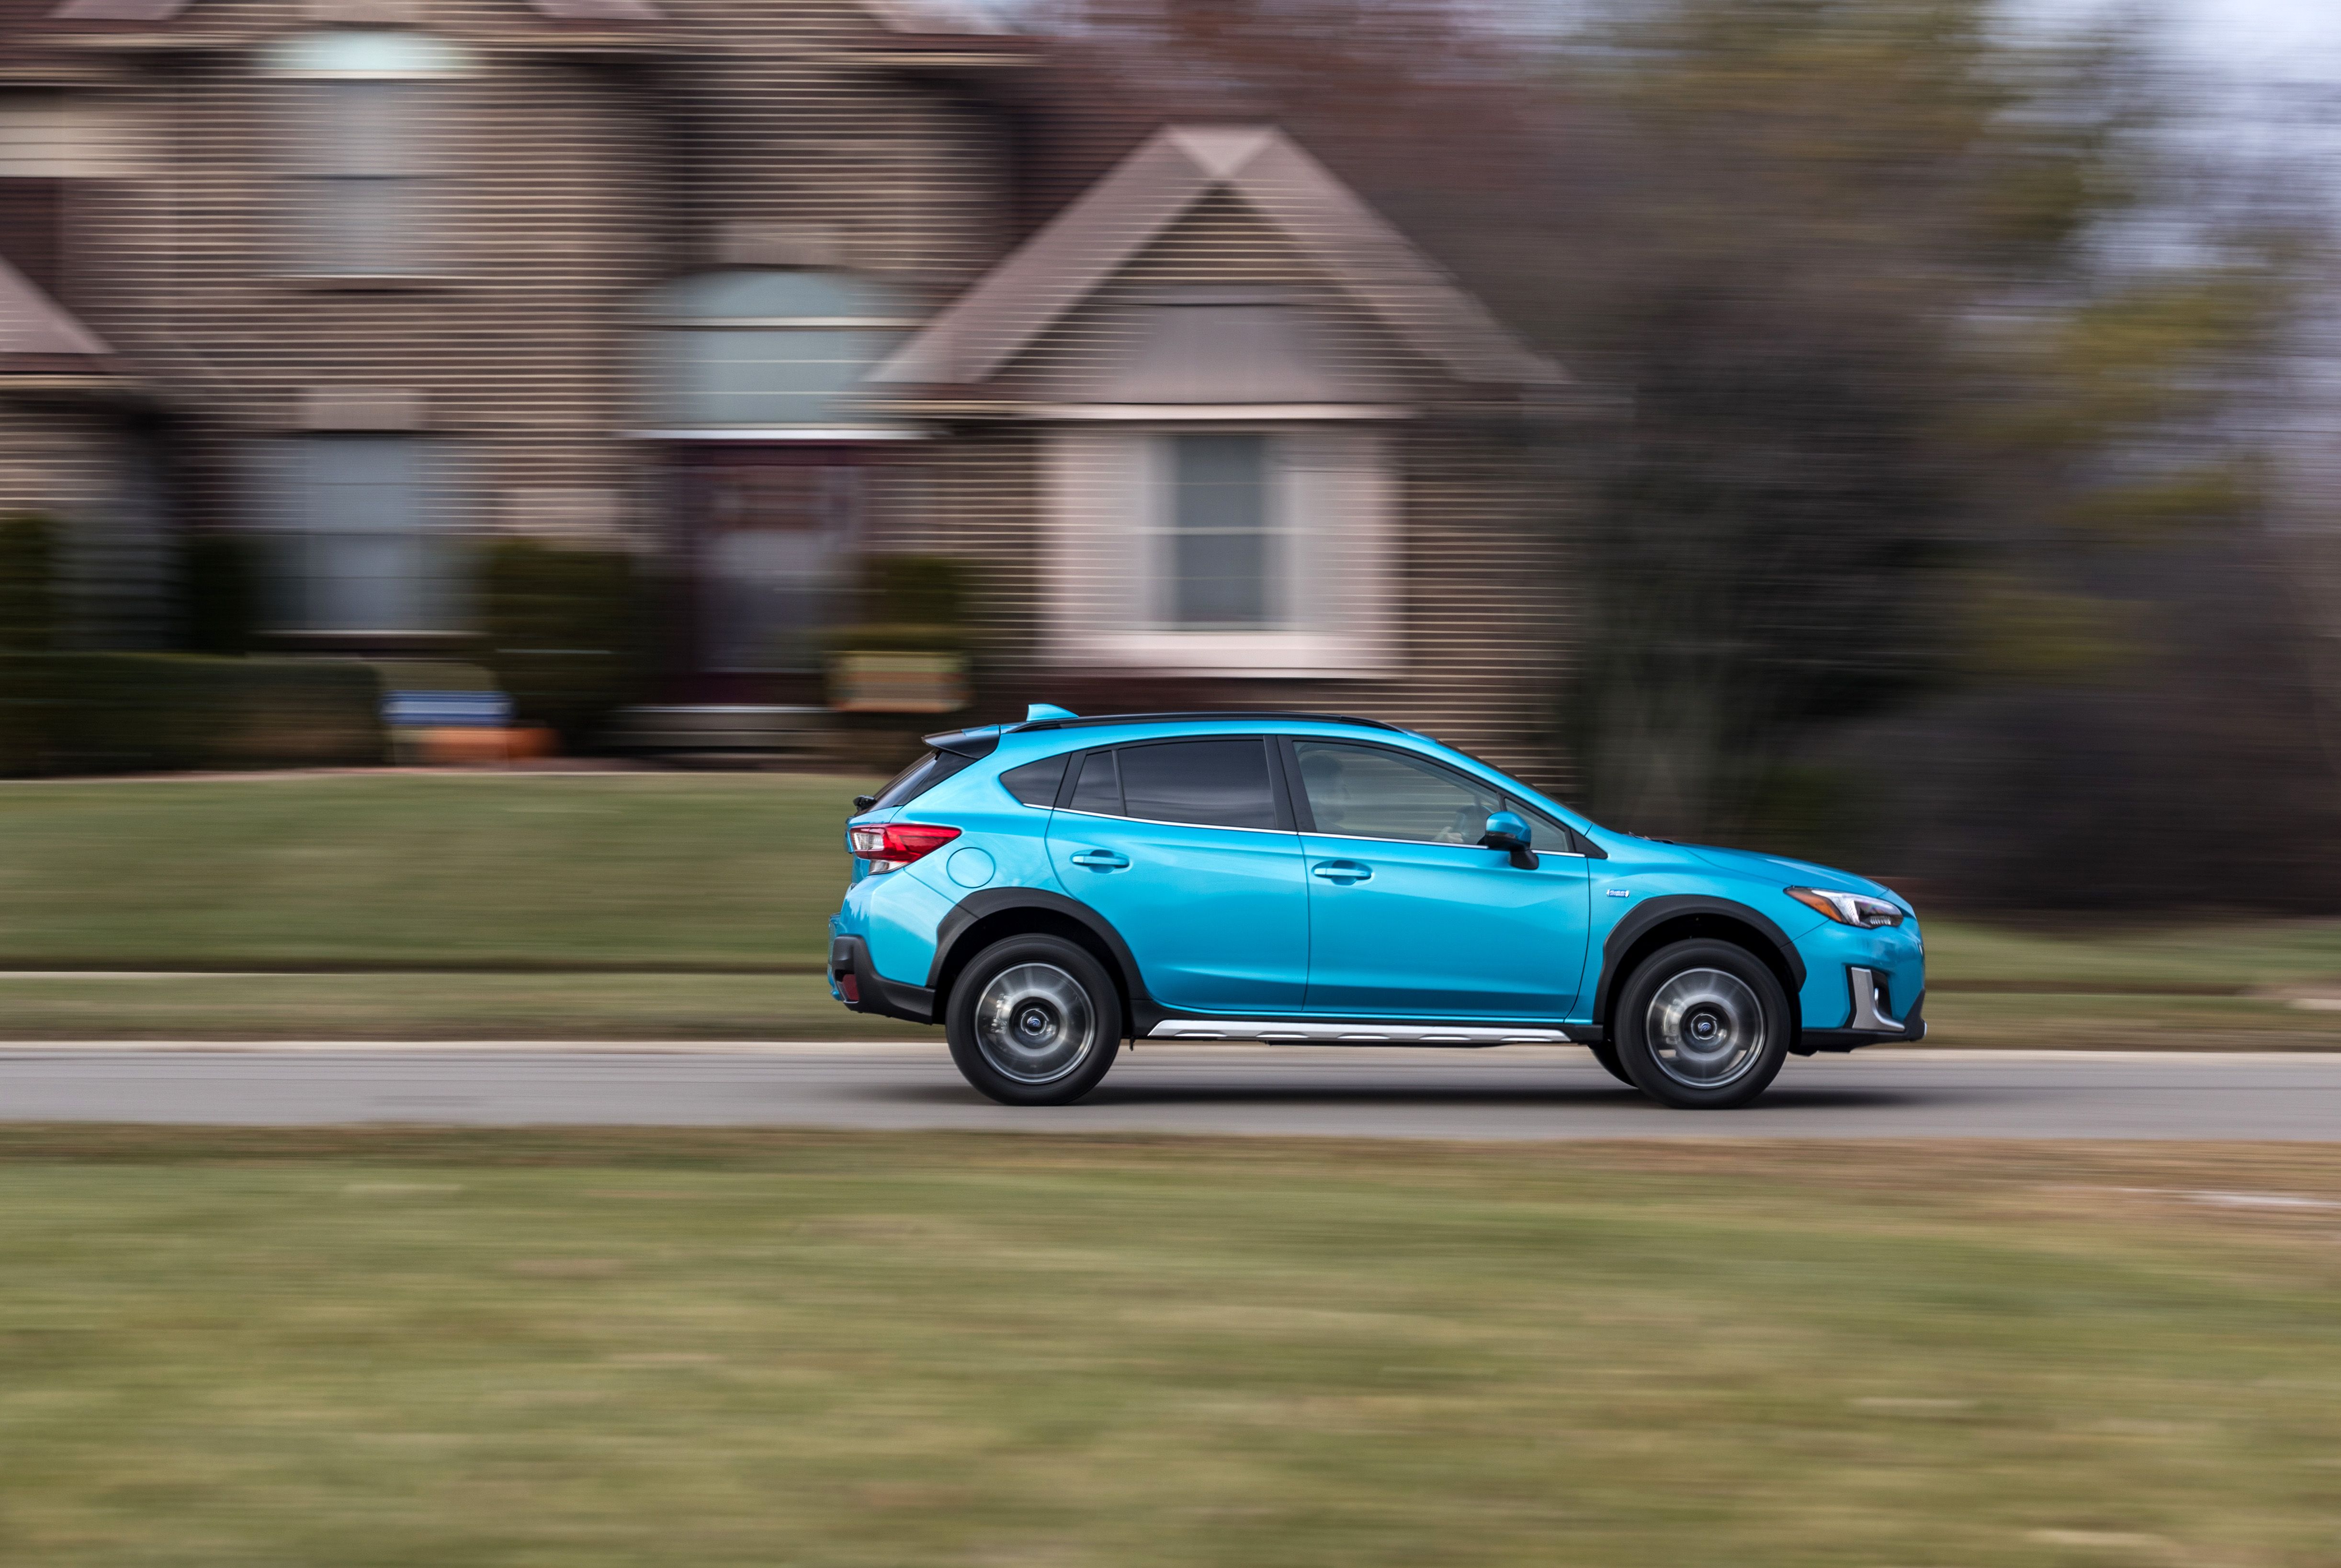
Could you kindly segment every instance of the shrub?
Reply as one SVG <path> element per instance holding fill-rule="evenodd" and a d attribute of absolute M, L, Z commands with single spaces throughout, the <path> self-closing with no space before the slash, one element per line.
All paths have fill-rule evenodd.
<path fill-rule="evenodd" d="M 344 660 L 273 658 L 226 659 L 172 653 L 0 653 L 0 690 L 17 695 L 8 747 L 0 763 L 10 773 L 85 773 L 377 764 L 385 757 L 378 677 L 369 666 Z"/>
<path fill-rule="evenodd" d="M 627 551 L 561 549 L 527 540 L 501 540 L 490 547 L 482 564 L 481 600 L 488 643 L 484 660 L 513 702 L 516 722 L 550 726 L 570 751 L 590 748 L 612 712 L 637 696 L 645 642 L 643 586 L 635 559 Z"/>
<path fill-rule="evenodd" d="M 249 653 L 256 645 L 261 612 L 260 542 L 247 536 L 219 532 L 193 535 L 188 541 L 184 560 L 184 609 L 187 644 L 194 651 L 220 656 Z"/>
<path fill-rule="evenodd" d="M 55 646 L 57 610 L 55 585 L 55 523 L 44 516 L 22 512 L 0 516 L 0 774 L 33 771 L 40 754 L 43 717 L 48 697 L 44 683 L 45 667 L 23 662 L 23 656 L 45 654 Z"/>

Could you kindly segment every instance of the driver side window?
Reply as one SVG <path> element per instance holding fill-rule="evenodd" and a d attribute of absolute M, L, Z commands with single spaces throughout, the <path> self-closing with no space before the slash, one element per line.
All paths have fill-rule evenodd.
<path fill-rule="evenodd" d="M 1376 748 L 1300 739 L 1294 742 L 1303 784 L 1319 834 L 1460 845 L 1477 845 L 1489 815 L 1505 809 L 1504 797 L 1434 764 Z"/>

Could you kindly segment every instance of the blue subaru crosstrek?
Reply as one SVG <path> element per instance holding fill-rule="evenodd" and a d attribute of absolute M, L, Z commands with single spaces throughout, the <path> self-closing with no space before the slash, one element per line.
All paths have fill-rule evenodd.
<path fill-rule="evenodd" d="M 850 1009 L 944 1027 L 953 1060 L 974 1088 L 1005 1104 L 1069 1104 L 1100 1083 L 1126 1038 L 1475 1046 L 1573 1041 L 1589 1047 L 1609 1073 L 1671 1107 L 1719 1108 L 1747 1104 L 1770 1083 L 1788 1056 L 1923 1038 L 1924 945 L 1910 905 L 1874 880 L 1758 853 L 1653 840 L 1604 828 L 1435 739 L 1369 719 L 1303 713 L 1221 712 L 1082 717 L 1037 705 L 1025 720 L 927 737 L 930 750 L 874 797 L 858 798 L 848 831 L 854 876 L 830 928 L 832 992 Z"/>

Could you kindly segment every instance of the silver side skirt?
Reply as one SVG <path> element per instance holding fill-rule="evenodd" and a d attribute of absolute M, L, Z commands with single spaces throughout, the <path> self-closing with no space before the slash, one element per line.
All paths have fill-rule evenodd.
<path fill-rule="evenodd" d="M 1867 968 L 1849 968 L 1852 1007 L 1848 1028 L 1858 1030 L 1899 1033 L 1905 1032 L 1905 1026 L 1885 1016 L 1878 1006 L 1877 983 L 1874 971 Z"/>
<path fill-rule="evenodd" d="M 1568 1044 L 1569 1037 L 1561 1029 L 1465 1026 L 1420 1022 L 1393 1023 L 1351 1020 L 1332 1020 L 1304 1022 L 1175 1018 L 1164 1020 L 1150 1030 L 1147 1038 L 1203 1040 L 1247 1040 L 1274 1043 L 1344 1044 L 1400 1044 L 1481 1046 L 1509 1044 Z"/>

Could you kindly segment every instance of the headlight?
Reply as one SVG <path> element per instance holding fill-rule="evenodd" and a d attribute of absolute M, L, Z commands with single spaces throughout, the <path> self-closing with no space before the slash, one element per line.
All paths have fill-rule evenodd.
<path fill-rule="evenodd" d="M 1832 920 L 1848 925 L 1870 928 L 1899 926 L 1907 917 L 1902 908 L 1886 899 L 1843 891 L 1791 886 L 1784 890 L 1789 896 Z"/>

